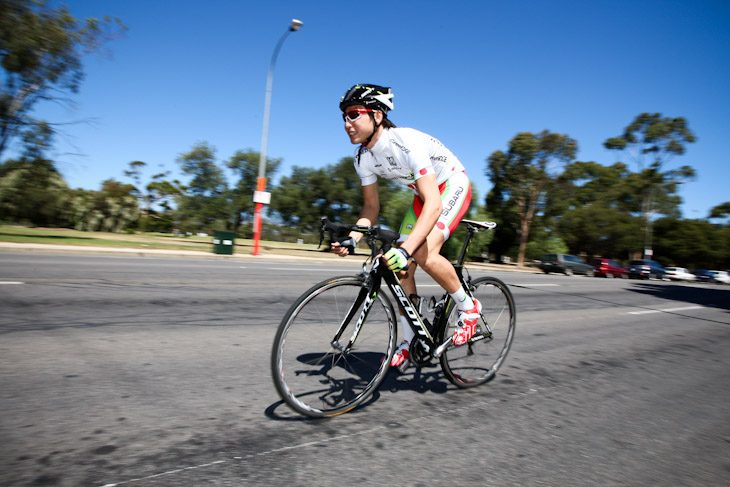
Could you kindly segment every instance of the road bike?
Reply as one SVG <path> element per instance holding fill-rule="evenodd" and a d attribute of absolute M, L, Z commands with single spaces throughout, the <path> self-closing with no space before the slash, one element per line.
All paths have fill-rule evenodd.
<path fill-rule="evenodd" d="M 424 367 L 437 358 L 447 379 L 459 388 L 473 387 L 491 380 L 504 361 L 513 341 L 516 322 L 516 310 L 513 296 L 505 283 L 494 277 L 471 278 L 464 265 L 470 241 L 476 232 L 495 228 L 495 223 L 463 220 L 467 235 L 454 268 L 464 288 L 483 305 L 475 335 L 465 345 L 453 346 L 452 339 L 458 320 L 458 311 L 448 292 L 437 300 L 433 296 L 428 300 L 416 295 L 407 296 L 396 274 L 378 257 L 391 248 L 400 234 L 376 226 L 363 226 L 335 223 L 323 218 L 321 234 L 329 233 L 332 240 L 342 241 L 352 230 L 362 233 L 372 253 L 364 263 L 360 274 L 330 278 L 315 285 L 301 295 L 289 309 L 279 325 L 274 341 L 271 360 L 272 375 L 277 391 L 286 404 L 301 415 L 317 418 L 335 416 L 349 411 L 366 401 L 386 377 L 396 345 L 398 318 L 391 301 L 381 287 L 384 281 L 415 334 L 410 346 L 408 365 Z M 424 300 L 428 314 L 431 320 L 423 314 Z"/>

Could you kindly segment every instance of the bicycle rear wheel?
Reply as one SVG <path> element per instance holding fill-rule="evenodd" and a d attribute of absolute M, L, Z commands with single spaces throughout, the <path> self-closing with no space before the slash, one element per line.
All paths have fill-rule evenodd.
<path fill-rule="evenodd" d="M 280 323 L 273 346 L 271 367 L 275 386 L 282 399 L 294 410 L 309 417 L 328 417 L 347 412 L 363 402 L 379 385 L 388 371 L 396 340 L 395 312 L 387 296 L 379 293 L 373 301 L 368 298 L 361 301 L 357 309 L 352 309 L 358 297 L 363 297 L 367 287 L 362 276 L 345 276 L 326 280 L 310 288 L 290 308 Z M 353 316 L 337 339 L 337 333 L 349 313 Z M 369 312 L 363 317 L 363 309 L 370 305 Z"/>
<path fill-rule="evenodd" d="M 461 388 L 473 387 L 485 383 L 493 377 L 505 359 L 513 341 L 516 321 L 516 310 L 513 297 L 507 286 L 501 280 L 491 277 L 482 277 L 471 282 L 471 293 L 482 305 L 481 317 L 478 323 L 476 332 L 470 341 L 459 347 L 449 347 L 440 357 L 442 369 L 450 382 Z M 444 341 L 453 336 L 458 320 L 458 310 L 454 307 L 450 313 L 443 337 Z"/>

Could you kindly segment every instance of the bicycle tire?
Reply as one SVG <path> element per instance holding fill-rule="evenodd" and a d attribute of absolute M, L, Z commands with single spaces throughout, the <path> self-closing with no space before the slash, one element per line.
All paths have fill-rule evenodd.
<path fill-rule="evenodd" d="M 274 340 L 271 365 L 273 378 L 277 391 L 285 403 L 295 411 L 305 416 L 317 418 L 334 416 L 349 411 L 362 403 L 376 390 L 388 372 L 396 341 L 396 315 L 387 296 L 378 293 L 358 333 L 352 348 L 347 353 L 332 346 L 333 338 L 362 289 L 366 288 L 364 276 L 344 276 L 329 279 L 315 285 L 298 298 L 281 321 Z M 352 337 L 363 308 L 362 304 L 341 336 L 340 343 L 347 344 Z"/>
<path fill-rule="evenodd" d="M 506 358 L 513 341 L 516 322 L 516 309 L 513 296 L 505 283 L 493 277 L 484 277 L 473 280 L 470 287 L 473 295 L 482 305 L 481 317 L 474 337 L 464 345 L 449 347 L 440 357 L 441 367 L 448 380 L 458 387 L 463 388 L 478 386 L 492 379 Z M 455 306 L 449 315 L 447 325 L 444 330 L 443 342 L 453 335 L 458 321 L 458 311 Z"/>

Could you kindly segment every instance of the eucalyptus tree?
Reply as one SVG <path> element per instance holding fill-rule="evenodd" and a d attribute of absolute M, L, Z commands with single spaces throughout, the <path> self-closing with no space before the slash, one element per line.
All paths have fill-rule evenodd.
<path fill-rule="evenodd" d="M 178 215 L 182 226 L 189 231 L 201 231 L 212 232 L 216 226 L 222 225 L 228 230 L 232 226 L 228 185 L 223 171 L 216 163 L 215 148 L 206 142 L 199 142 L 191 150 L 178 156 L 176 160 L 184 174 L 190 176 L 191 180 L 181 188 L 181 194 L 176 198 Z"/>
<path fill-rule="evenodd" d="M 726 218 L 730 217 L 730 202 L 726 202 L 711 208 L 708 218 L 713 219 L 719 219 Z"/>
<path fill-rule="evenodd" d="M 584 253 L 591 255 L 624 260 L 629 259 L 631 251 L 640 247 L 641 243 L 637 236 L 640 225 L 638 217 L 631 215 L 640 208 L 640 200 L 637 196 L 635 176 L 623 162 L 607 166 L 592 162 L 577 161 L 567 165 L 548 195 L 548 212 L 559 217 L 552 219 L 560 235 L 567 245 L 570 253 Z"/>
<path fill-rule="evenodd" d="M 664 117 L 659 113 L 641 113 L 624 130 L 623 134 L 608 139 L 603 143 L 607 149 L 620 151 L 632 162 L 636 164 L 640 178 L 638 182 L 638 190 L 642 200 L 641 212 L 644 222 L 644 252 L 646 258 L 652 254 L 652 217 L 656 212 L 667 214 L 673 203 L 678 203 L 678 197 L 668 201 L 666 197 L 668 192 L 676 191 L 678 184 L 695 179 L 695 170 L 687 165 L 671 170 L 666 170 L 665 165 L 675 157 L 685 155 L 685 145 L 696 142 L 696 137 L 689 128 L 686 120 L 681 117 L 674 118 Z"/>
<path fill-rule="evenodd" d="M 519 133 L 511 140 L 507 152 L 495 151 L 488 159 L 487 174 L 494 186 L 487 198 L 487 205 L 490 211 L 505 228 L 500 231 L 503 235 L 505 231 L 514 231 L 519 240 L 517 260 L 518 265 L 523 265 L 531 226 L 537 212 L 544 208 L 544 197 L 549 186 L 554 180 L 559 166 L 573 159 L 577 151 L 577 142 L 568 136 L 545 130 L 537 134 L 526 132 Z"/>
<path fill-rule="evenodd" d="M 137 197 L 141 206 L 141 215 L 139 228 L 142 230 L 171 231 L 174 227 L 171 214 L 172 210 L 171 203 L 174 198 L 182 195 L 181 183 L 177 180 L 167 180 L 172 172 L 166 171 L 154 174 L 144 183 L 144 171 L 148 164 L 142 161 L 133 161 L 128 164 L 129 169 L 124 171 L 124 175 L 133 180 L 135 184 L 133 192 Z"/>
<path fill-rule="evenodd" d="M 78 20 L 71 15 L 67 7 L 48 0 L 0 0 L 0 63 L 3 73 L 0 88 L 0 158 L 15 139 L 24 138 L 26 142 L 36 134 L 55 130 L 55 124 L 37 119 L 31 115 L 39 102 L 69 103 L 68 95 L 78 93 L 83 77 L 82 58 L 87 54 L 99 52 L 105 41 L 122 34 L 126 28 L 119 19 L 107 17 L 102 19 L 90 18 Z"/>

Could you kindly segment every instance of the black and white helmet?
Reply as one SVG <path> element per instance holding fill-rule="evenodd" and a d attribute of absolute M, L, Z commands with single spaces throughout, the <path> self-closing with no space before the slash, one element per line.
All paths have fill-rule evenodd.
<path fill-rule="evenodd" d="M 394 108 L 393 101 L 394 95 L 389 87 L 384 87 L 372 84 L 357 84 L 350 88 L 341 99 L 340 108 L 344 113 L 348 107 L 355 105 L 362 105 L 366 108 L 381 111 L 385 114 Z"/>

